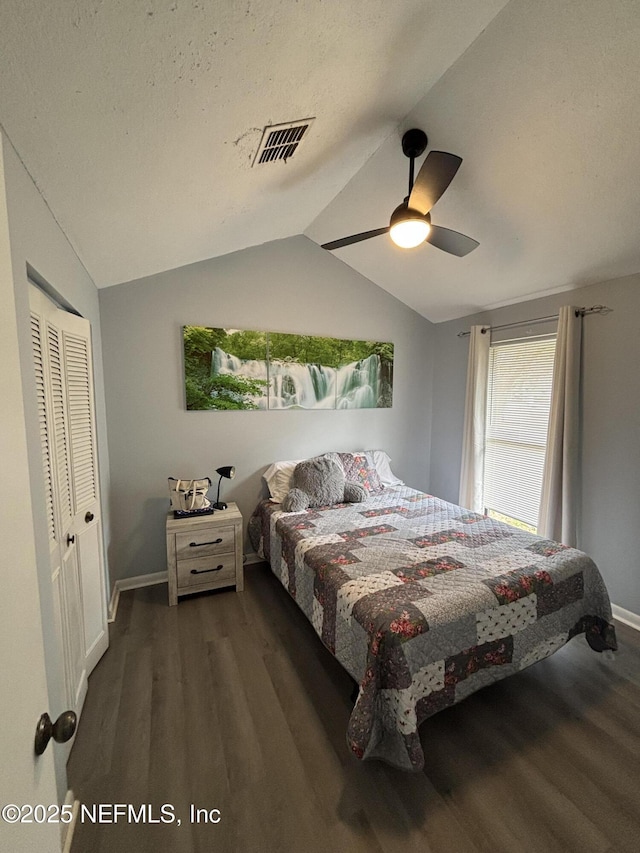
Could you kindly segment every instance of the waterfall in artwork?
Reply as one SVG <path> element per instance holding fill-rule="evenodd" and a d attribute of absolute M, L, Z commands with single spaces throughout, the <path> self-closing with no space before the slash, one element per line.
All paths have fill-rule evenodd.
<path fill-rule="evenodd" d="M 249 379 L 268 380 L 267 361 L 258 359 L 244 360 L 226 352 L 217 346 L 212 354 L 212 364 L 211 373 L 220 375 L 229 374 Z M 259 409 L 267 409 L 267 395 L 265 393 L 251 398 L 251 402 L 255 403 Z"/>
<path fill-rule="evenodd" d="M 270 380 L 268 405 L 270 409 L 304 408 L 308 409 L 323 408 L 335 409 L 336 369 L 322 365 L 301 363 L 290 361 L 270 360 L 268 367 Z"/>
<path fill-rule="evenodd" d="M 252 379 L 269 379 L 268 394 L 254 400 L 259 408 L 280 409 L 300 408 L 311 409 L 341 409 L 374 408 L 378 406 L 381 393 L 381 361 L 379 355 L 373 354 L 364 359 L 335 368 L 313 363 L 301 363 L 291 360 L 243 360 L 216 347 L 212 359 L 212 372 L 219 374 L 232 374 Z"/>
<path fill-rule="evenodd" d="M 373 354 L 362 360 L 345 365 L 338 370 L 337 394 L 336 408 L 340 409 L 363 408 L 375 408 L 378 404 L 381 378 L 380 359 L 378 355 Z"/>

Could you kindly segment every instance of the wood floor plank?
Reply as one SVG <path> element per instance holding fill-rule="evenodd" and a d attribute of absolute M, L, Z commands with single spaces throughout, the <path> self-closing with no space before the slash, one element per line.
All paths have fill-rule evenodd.
<path fill-rule="evenodd" d="M 179 815 L 187 815 L 190 803 L 190 770 L 187 760 L 187 730 L 183 670 L 180 653 L 179 618 L 174 606 L 166 616 L 165 603 L 153 600 L 153 628 L 152 641 L 151 734 L 149 764 L 149 778 L 147 789 L 148 800 L 159 812 L 164 804 L 171 804 Z M 176 853 L 190 853 L 194 846 L 191 824 L 185 820 L 180 826 L 177 822 L 154 826 L 153 833 L 149 832 L 144 835 L 145 846 L 141 845 L 140 850 L 151 853 L 157 849 L 158 837 Z"/>
<path fill-rule="evenodd" d="M 551 786 L 576 805 L 582 814 L 588 815 L 591 822 L 608 837 L 612 848 L 620 853 L 630 853 L 637 850 L 637 840 L 638 824 L 621 806 L 617 799 L 609 796 L 598 783 L 597 773 L 587 772 L 580 768 L 564 754 L 562 762 L 557 761 L 557 747 L 547 736 L 538 737 L 534 721 L 529 729 L 523 727 L 519 732 L 514 726 L 501 726 L 501 735 L 519 752 L 526 753 L 527 760 L 542 774 L 548 779 Z"/>
<path fill-rule="evenodd" d="M 435 718 L 432 725 L 423 727 L 421 738 L 428 748 L 426 773 L 457 819 L 477 845 L 479 850 L 501 853 L 530 853 L 537 850 L 537 832 L 523 839 L 522 834 L 531 832 L 526 824 L 518 823 L 521 812 L 517 799 L 518 793 L 512 791 L 503 779 L 501 766 L 494 755 L 473 740 L 465 730 L 469 717 L 469 708 L 476 704 L 471 696 L 462 706 L 448 709 L 444 720 Z"/>
<path fill-rule="evenodd" d="M 181 826 L 120 822 L 108 825 L 78 824 L 71 853 L 286 853 L 290 851 L 368 853 L 635 853 L 640 830 L 640 644 L 638 633 L 624 626 L 619 631 L 620 651 L 613 661 L 596 654 L 578 637 L 550 659 L 482 691 L 424 722 L 420 734 L 427 762 L 423 774 L 404 773 L 377 762 L 356 762 L 345 743 L 353 682 L 323 646 L 291 598 L 265 566 L 250 567 L 242 594 L 228 590 L 185 597 L 177 607 L 168 608 L 164 585 L 122 593 L 117 621 L 111 627 L 111 647 L 90 678 L 89 693 L 68 767 L 70 784 L 81 802 L 148 804 L 156 812 L 164 802 L 174 806 Z M 197 822 L 189 820 L 191 806 L 203 810 Z"/>
<path fill-rule="evenodd" d="M 538 850 L 561 853 L 605 853 L 610 847 L 609 840 L 590 819 L 589 815 L 578 808 L 575 803 L 556 787 L 551 785 L 547 777 L 539 771 L 534 762 L 529 760 L 529 750 L 515 750 L 504 734 L 504 727 L 497 723 L 495 702 L 488 701 L 486 696 L 478 695 L 473 714 L 466 718 L 465 723 L 471 746 L 474 742 L 493 755 L 502 784 L 510 791 L 511 803 L 508 807 L 519 833 L 527 838 L 534 837 Z"/>
<path fill-rule="evenodd" d="M 597 780 L 599 787 L 607 797 L 615 800 L 633 819 L 640 835 L 640 777 L 637 759 L 631 756 L 604 732 L 572 713 L 568 693 L 562 702 L 547 689 L 542 690 L 524 679 L 514 699 L 515 712 L 520 714 L 530 724 L 533 719 L 538 718 L 538 725 L 545 727 L 547 740 L 558 761 L 569 762 Z M 555 725 L 550 726 L 547 719 L 556 717 Z"/>
<path fill-rule="evenodd" d="M 75 741 L 80 741 L 80 748 L 72 750 L 68 765 L 68 772 L 81 784 L 89 784 L 97 766 L 104 774 L 110 771 L 116 738 L 120 691 L 126 659 L 124 636 L 128 633 L 133 602 L 133 597 L 129 596 L 123 602 L 117 623 L 111 626 L 111 641 L 115 651 L 105 656 L 100 666 L 100 690 L 88 690 Z M 89 765 L 75 760 L 84 753 L 84 743 L 91 746 L 95 764 Z M 105 702 L 104 695 L 113 695 L 117 701 Z"/>

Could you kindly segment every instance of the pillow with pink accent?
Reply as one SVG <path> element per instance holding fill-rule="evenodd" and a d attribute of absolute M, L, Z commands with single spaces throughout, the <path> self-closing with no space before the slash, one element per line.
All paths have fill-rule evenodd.
<path fill-rule="evenodd" d="M 344 471 L 346 480 L 357 483 L 363 486 L 369 493 L 381 491 L 384 489 L 377 472 L 374 467 L 371 467 L 365 454 L 353 453 L 337 453 Z"/>

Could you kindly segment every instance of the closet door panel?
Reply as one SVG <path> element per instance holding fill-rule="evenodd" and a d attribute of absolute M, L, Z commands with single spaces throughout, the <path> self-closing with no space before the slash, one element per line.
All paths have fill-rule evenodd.
<path fill-rule="evenodd" d="M 67 400 L 68 424 L 71 464 L 71 491 L 74 516 L 73 523 L 79 554 L 80 586 L 82 593 L 84 636 L 84 646 L 88 673 L 107 648 L 108 642 L 105 601 L 106 597 L 102 564 L 101 540 L 102 534 L 100 508 L 98 494 L 98 473 L 93 391 L 93 380 L 89 326 L 73 316 L 71 320 L 78 328 L 66 327 L 63 337 L 63 353 Z"/>
<path fill-rule="evenodd" d="M 70 459 L 68 442 L 65 382 L 63 371 L 61 331 L 53 323 L 46 320 L 46 336 L 50 407 L 50 430 L 52 442 L 50 447 L 55 468 L 55 488 L 57 493 L 59 522 L 58 532 L 63 538 L 71 526 L 73 515 L 70 475 Z"/>
<path fill-rule="evenodd" d="M 67 673 L 67 679 L 68 703 L 70 708 L 81 709 L 87 686 L 86 682 L 87 676 L 84 664 L 84 639 L 82 621 L 82 608 L 77 553 L 77 549 L 73 546 L 68 549 L 62 561 L 61 582 L 61 592 L 63 639 L 65 650 L 65 662 Z"/>
<path fill-rule="evenodd" d="M 105 592 L 101 572 L 96 572 L 94 568 L 101 565 L 101 529 L 97 519 L 93 523 L 80 531 L 77 538 L 81 576 L 80 580 L 82 592 L 82 617 L 84 632 L 84 644 L 87 672 L 90 673 L 108 646 L 108 635 L 105 624 L 104 602 Z"/>
<path fill-rule="evenodd" d="M 93 421 L 93 402 L 89 342 L 88 337 L 82 337 L 65 332 L 64 337 L 64 354 L 68 407 L 68 423 L 70 439 L 72 466 L 73 507 L 75 513 L 91 506 L 96 499 L 97 487 L 94 426 Z"/>
<path fill-rule="evenodd" d="M 32 312 L 31 319 L 31 337 L 36 385 L 37 411 L 45 491 L 47 515 L 47 528 L 49 543 L 56 542 L 56 521 L 54 513 L 54 499 L 53 466 L 50 447 L 51 439 L 47 408 L 45 376 L 46 367 L 42 336 L 42 324 L 40 316 Z"/>

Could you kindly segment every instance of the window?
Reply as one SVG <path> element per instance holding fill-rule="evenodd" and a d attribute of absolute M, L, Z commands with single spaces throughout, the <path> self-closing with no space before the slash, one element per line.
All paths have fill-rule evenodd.
<path fill-rule="evenodd" d="M 537 527 L 551 398 L 555 342 L 555 335 L 540 338 L 492 343 L 489 356 L 484 474 L 484 493 L 485 513 L 536 533 Z"/>

